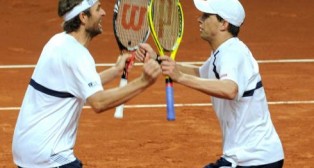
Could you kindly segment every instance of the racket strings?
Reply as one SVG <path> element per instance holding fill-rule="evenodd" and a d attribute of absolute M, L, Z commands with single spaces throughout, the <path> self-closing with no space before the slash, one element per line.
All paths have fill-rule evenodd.
<path fill-rule="evenodd" d="M 172 51 L 177 39 L 180 29 L 180 20 L 179 13 L 180 15 L 177 5 L 176 0 L 155 0 L 153 6 L 153 17 L 154 27 L 158 38 L 160 43 L 164 49 L 168 51 Z"/>
<path fill-rule="evenodd" d="M 149 31 L 149 27 L 147 19 L 147 9 L 148 1 L 146 0 L 121 0 L 118 10 L 117 19 L 116 17 L 115 24 L 116 34 L 120 40 L 121 44 L 130 50 L 135 50 L 139 43 L 145 42 L 148 37 Z"/>

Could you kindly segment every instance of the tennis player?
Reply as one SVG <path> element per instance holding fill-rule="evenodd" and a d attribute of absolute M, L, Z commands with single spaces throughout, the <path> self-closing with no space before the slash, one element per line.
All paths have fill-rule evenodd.
<path fill-rule="evenodd" d="M 160 57 L 163 74 L 168 75 L 176 82 L 211 96 L 212 103 L 221 127 L 223 138 L 222 156 L 214 163 L 208 164 L 203 168 L 283 168 L 284 154 L 281 142 L 272 122 L 261 77 L 259 70 L 258 64 L 248 47 L 237 37 L 241 26 L 245 18 L 245 12 L 241 3 L 237 0 L 194 0 L 195 7 L 203 14 L 198 18 L 201 38 L 209 44 L 212 50 L 211 55 L 205 63 L 200 67 L 192 66 L 188 66 L 177 63 L 166 56 Z M 148 44 L 143 44 L 141 47 L 150 53 L 151 57 L 155 59 L 156 55 L 152 49 Z M 136 58 L 143 61 L 144 57 L 140 52 Z"/>
<path fill-rule="evenodd" d="M 13 158 L 15 163 L 18 167 L 29 168 L 50 168 L 54 167 L 63 168 L 82 168 L 82 162 L 75 155 L 73 150 L 76 139 L 79 119 L 84 103 L 89 104 L 93 109 L 97 113 L 105 111 L 118 105 L 126 102 L 143 91 L 155 82 L 161 71 L 159 64 L 153 60 L 149 60 L 144 63 L 143 72 L 139 77 L 130 82 L 124 88 L 103 89 L 103 85 L 117 77 L 121 77 L 126 60 L 131 56 L 123 54 L 114 66 L 100 73 L 97 73 L 94 60 L 89 51 L 88 47 L 92 39 L 103 31 L 101 23 L 105 13 L 98 0 L 59 0 L 58 13 L 64 20 L 63 27 L 64 31 L 53 36 L 44 47 L 29 84 L 23 102 L 17 121 L 14 133 L 13 142 Z"/>

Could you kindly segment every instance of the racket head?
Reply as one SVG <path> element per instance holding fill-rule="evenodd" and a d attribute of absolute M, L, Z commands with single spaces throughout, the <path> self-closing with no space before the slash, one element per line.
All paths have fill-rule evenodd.
<path fill-rule="evenodd" d="M 163 52 L 171 52 L 171 58 L 174 59 L 177 50 L 182 40 L 184 29 L 184 17 L 182 7 L 178 0 L 151 0 L 149 5 L 148 12 L 148 17 L 152 35 L 157 46 L 158 50 L 162 51 L 161 55 L 163 55 Z"/>
<path fill-rule="evenodd" d="M 148 0 L 116 0 L 114 8 L 113 21 L 113 28 L 115 37 L 118 45 L 121 52 L 125 51 L 133 51 L 137 49 L 139 44 L 146 42 L 149 36 L 150 32 L 147 16 L 147 12 Z"/>

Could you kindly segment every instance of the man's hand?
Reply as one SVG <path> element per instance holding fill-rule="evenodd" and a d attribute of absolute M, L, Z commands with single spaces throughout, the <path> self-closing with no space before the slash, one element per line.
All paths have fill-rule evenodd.
<path fill-rule="evenodd" d="M 145 62 L 149 59 L 151 59 L 156 60 L 157 56 L 156 52 L 153 49 L 150 45 L 146 43 L 143 43 L 139 45 L 139 49 L 136 52 L 135 57 L 137 61 L 141 62 Z"/>
<path fill-rule="evenodd" d="M 182 75 L 183 74 L 179 71 L 179 67 L 178 69 L 176 65 L 176 62 L 173 60 L 168 56 L 163 56 L 159 57 L 159 59 L 161 61 L 161 65 L 162 73 L 163 75 L 168 76 L 174 81 L 177 82 L 180 78 Z"/>
<path fill-rule="evenodd" d="M 142 79 L 151 84 L 155 82 L 156 82 L 156 81 L 158 77 L 161 73 L 161 69 L 160 65 L 154 60 L 150 59 L 146 61 L 143 66 L 143 72 Z"/>
<path fill-rule="evenodd" d="M 130 70 L 133 66 L 134 60 L 135 59 L 131 57 L 136 55 L 135 54 L 135 52 L 133 55 L 128 53 L 125 53 L 119 56 L 115 66 L 118 71 L 118 72 L 122 73 L 126 65 L 127 67 L 128 65 L 127 69 L 129 72 Z"/>

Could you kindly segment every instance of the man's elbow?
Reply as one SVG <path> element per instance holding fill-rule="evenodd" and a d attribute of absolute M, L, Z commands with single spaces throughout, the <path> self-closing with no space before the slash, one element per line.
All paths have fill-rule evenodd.
<path fill-rule="evenodd" d="M 88 105 L 92 108 L 95 113 L 100 113 L 106 110 L 103 106 L 104 105 L 99 104 L 101 103 L 95 102 L 89 102 Z"/>
<path fill-rule="evenodd" d="M 232 89 L 231 89 L 227 92 L 225 94 L 225 98 L 229 100 L 233 100 L 237 97 L 238 91 L 237 87 L 236 87 Z"/>
<path fill-rule="evenodd" d="M 237 94 L 237 92 L 231 92 L 227 94 L 226 95 L 226 99 L 230 100 L 234 100 L 236 98 Z"/>
<path fill-rule="evenodd" d="M 225 94 L 226 99 L 230 100 L 234 100 L 236 97 L 238 93 L 238 86 L 235 82 L 231 81 L 226 81 L 228 85 L 227 86 L 228 90 L 227 88 Z"/>
<path fill-rule="evenodd" d="M 110 105 L 109 102 L 105 101 L 101 101 L 100 99 L 96 99 L 98 98 L 94 96 L 87 99 L 87 104 L 92 108 L 94 112 L 99 113 L 103 112 L 109 109 L 110 109 Z"/>
<path fill-rule="evenodd" d="M 100 113 L 106 110 L 106 109 L 103 108 L 98 106 L 92 106 L 93 111 L 96 113 Z"/>
<path fill-rule="evenodd" d="M 101 92 L 98 92 L 94 94 L 87 98 L 87 104 L 92 108 L 94 112 L 99 113 L 103 112 L 109 109 L 109 102 L 103 100 L 106 100 L 102 98 L 103 92 L 99 91 Z"/>

